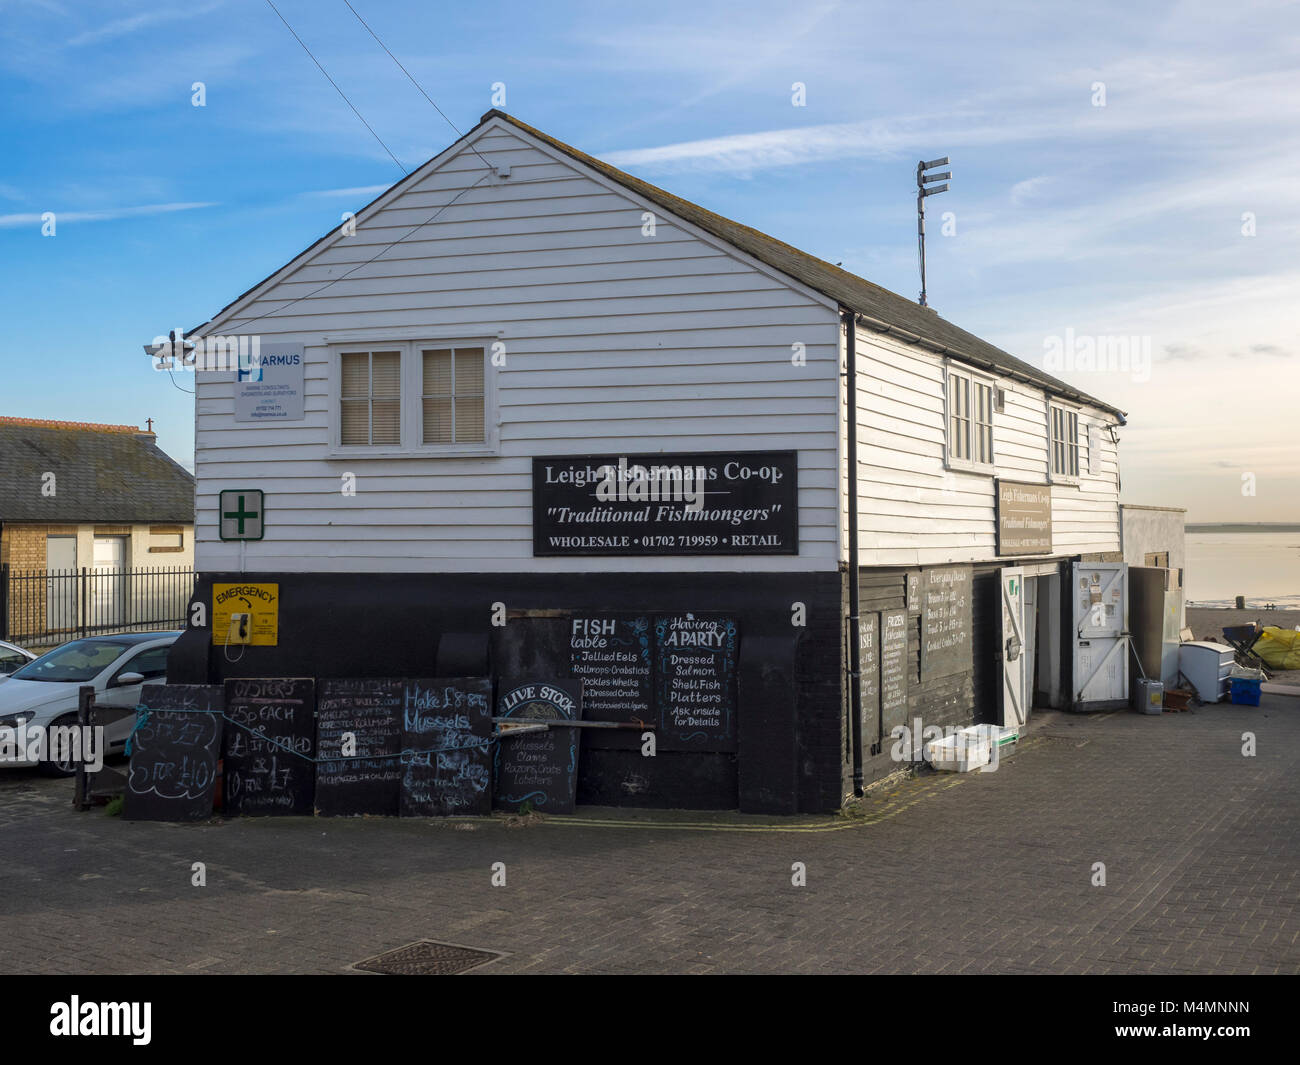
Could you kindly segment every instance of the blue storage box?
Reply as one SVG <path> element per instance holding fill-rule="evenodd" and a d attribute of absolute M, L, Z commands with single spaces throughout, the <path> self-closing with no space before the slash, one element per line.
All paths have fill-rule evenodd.
<path fill-rule="evenodd" d="M 1260 705 L 1262 680 L 1255 678 L 1230 677 L 1230 696 L 1232 704 L 1256 706 Z"/>

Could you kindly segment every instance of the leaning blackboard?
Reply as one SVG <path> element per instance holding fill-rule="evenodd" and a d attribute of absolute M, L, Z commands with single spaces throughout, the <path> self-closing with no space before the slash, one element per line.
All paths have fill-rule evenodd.
<path fill-rule="evenodd" d="M 215 686 L 161 684 L 142 687 L 136 727 L 130 738 L 131 755 L 125 798 L 124 817 L 130 820 L 171 821 L 201 821 L 212 817 L 222 734 L 223 691 Z"/>
<path fill-rule="evenodd" d="M 311 815 L 314 807 L 315 777 L 315 681 L 310 678 L 233 678 L 226 680 L 225 695 L 227 718 L 223 748 L 223 813 L 228 816 L 245 815 Z"/>
<path fill-rule="evenodd" d="M 659 748 L 671 750 L 735 751 L 737 624 L 734 618 L 691 614 L 655 617 L 656 704 Z"/>
<path fill-rule="evenodd" d="M 906 724 L 908 705 L 907 635 L 908 631 L 908 614 L 905 610 L 883 612 L 882 617 L 880 682 L 881 686 L 881 710 L 883 733 L 882 742 L 889 738 L 893 729 Z"/>
<path fill-rule="evenodd" d="M 495 758 L 494 802 L 498 807 L 515 810 L 526 802 L 546 813 L 573 813 L 575 806 L 580 729 L 558 727 L 512 737 L 504 735 L 498 740 Z M 500 683 L 496 716 L 520 721 L 577 720 L 582 718 L 581 682 L 570 680 L 538 680 L 519 678 Z"/>
<path fill-rule="evenodd" d="M 401 708 L 405 683 L 397 679 L 322 679 L 318 690 L 316 812 L 323 817 L 368 814 L 396 816 L 399 811 L 399 798 L 402 770 L 399 762 L 402 736 Z"/>
<path fill-rule="evenodd" d="M 459 815 L 488 815 L 491 811 L 492 684 L 490 678 L 440 678 L 427 680 L 413 679 L 404 682 L 402 697 L 402 732 L 400 814 L 404 817 L 425 817 Z"/>
<path fill-rule="evenodd" d="M 922 574 L 922 614 L 920 664 L 922 678 L 927 680 L 972 669 L 971 632 L 972 617 L 971 594 L 971 568 L 958 566 L 924 570 Z"/>

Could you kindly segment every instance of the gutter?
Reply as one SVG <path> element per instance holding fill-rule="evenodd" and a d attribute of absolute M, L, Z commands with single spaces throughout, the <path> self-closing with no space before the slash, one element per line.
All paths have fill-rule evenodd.
<path fill-rule="evenodd" d="M 847 361 L 846 387 L 848 410 L 847 415 L 848 541 L 849 619 L 850 643 L 849 666 L 849 704 L 854 796 L 863 795 L 863 737 L 861 706 L 861 670 L 858 523 L 858 471 L 856 381 L 856 316 L 853 311 L 841 310 L 841 319 L 847 331 L 846 345 Z"/>

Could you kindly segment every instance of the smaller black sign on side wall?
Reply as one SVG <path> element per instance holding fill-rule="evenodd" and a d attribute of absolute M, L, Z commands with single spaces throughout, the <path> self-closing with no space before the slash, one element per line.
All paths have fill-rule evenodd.
<path fill-rule="evenodd" d="M 874 737 L 878 739 L 880 698 L 880 614 L 872 612 L 861 615 L 859 622 L 860 672 L 860 706 L 862 735 L 866 746 L 871 741 L 867 738 Z"/>
<path fill-rule="evenodd" d="M 880 692 L 883 732 L 882 741 L 887 741 L 893 729 L 905 725 L 908 711 L 908 668 L 907 642 L 909 623 L 906 609 L 881 613 L 882 629 L 880 643 Z"/>
<path fill-rule="evenodd" d="M 997 514 L 996 519 L 997 541 L 996 550 L 998 556 L 1044 555 L 1052 553 L 1052 506 L 1050 485 L 1008 481 L 999 479 L 996 483 Z"/>
<path fill-rule="evenodd" d="M 920 667 L 923 680 L 928 680 L 969 670 L 972 664 L 971 636 L 972 620 L 972 570 L 967 565 L 927 569 L 922 572 L 923 602 L 921 625 Z"/>
<path fill-rule="evenodd" d="M 642 454 L 537 457 L 533 461 L 534 556 L 603 555 L 614 556 L 679 555 L 794 555 L 798 553 L 798 459 L 795 451 L 755 452 Z"/>

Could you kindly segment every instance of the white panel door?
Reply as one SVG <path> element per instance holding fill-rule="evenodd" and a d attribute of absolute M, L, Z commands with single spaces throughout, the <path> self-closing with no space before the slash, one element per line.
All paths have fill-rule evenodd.
<path fill-rule="evenodd" d="M 115 627 L 123 624 L 125 545 L 125 537 L 97 537 L 94 541 L 93 572 L 91 576 L 91 613 L 88 621 L 89 627 L 102 629 Z"/>
<path fill-rule="evenodd" d="M 48 536 L 46 543 L 47 564 L 46 629 L 51 632 L 67 631 L 76 628 L 78 615 L 77 541 L 75 536 Z"/>
<path fill-rule="evenodd" d="M 1024 572 L 1022 568 L 1004 567 L 999 572 L 1001 607 L 1001 625 L 1002 691 L 1000 724 L 1004 726 L 1021 726 L 1027 721 L 1024 615 Z"/>
<path fill-rule="evenodd" d="M 1075 635 L 1073 708 L 1077 710 L 1100 709 L 1126 705 L 1129 698 L 1128 572 L 1126 563 L 1076 563 L 1072 566 Z"/>

